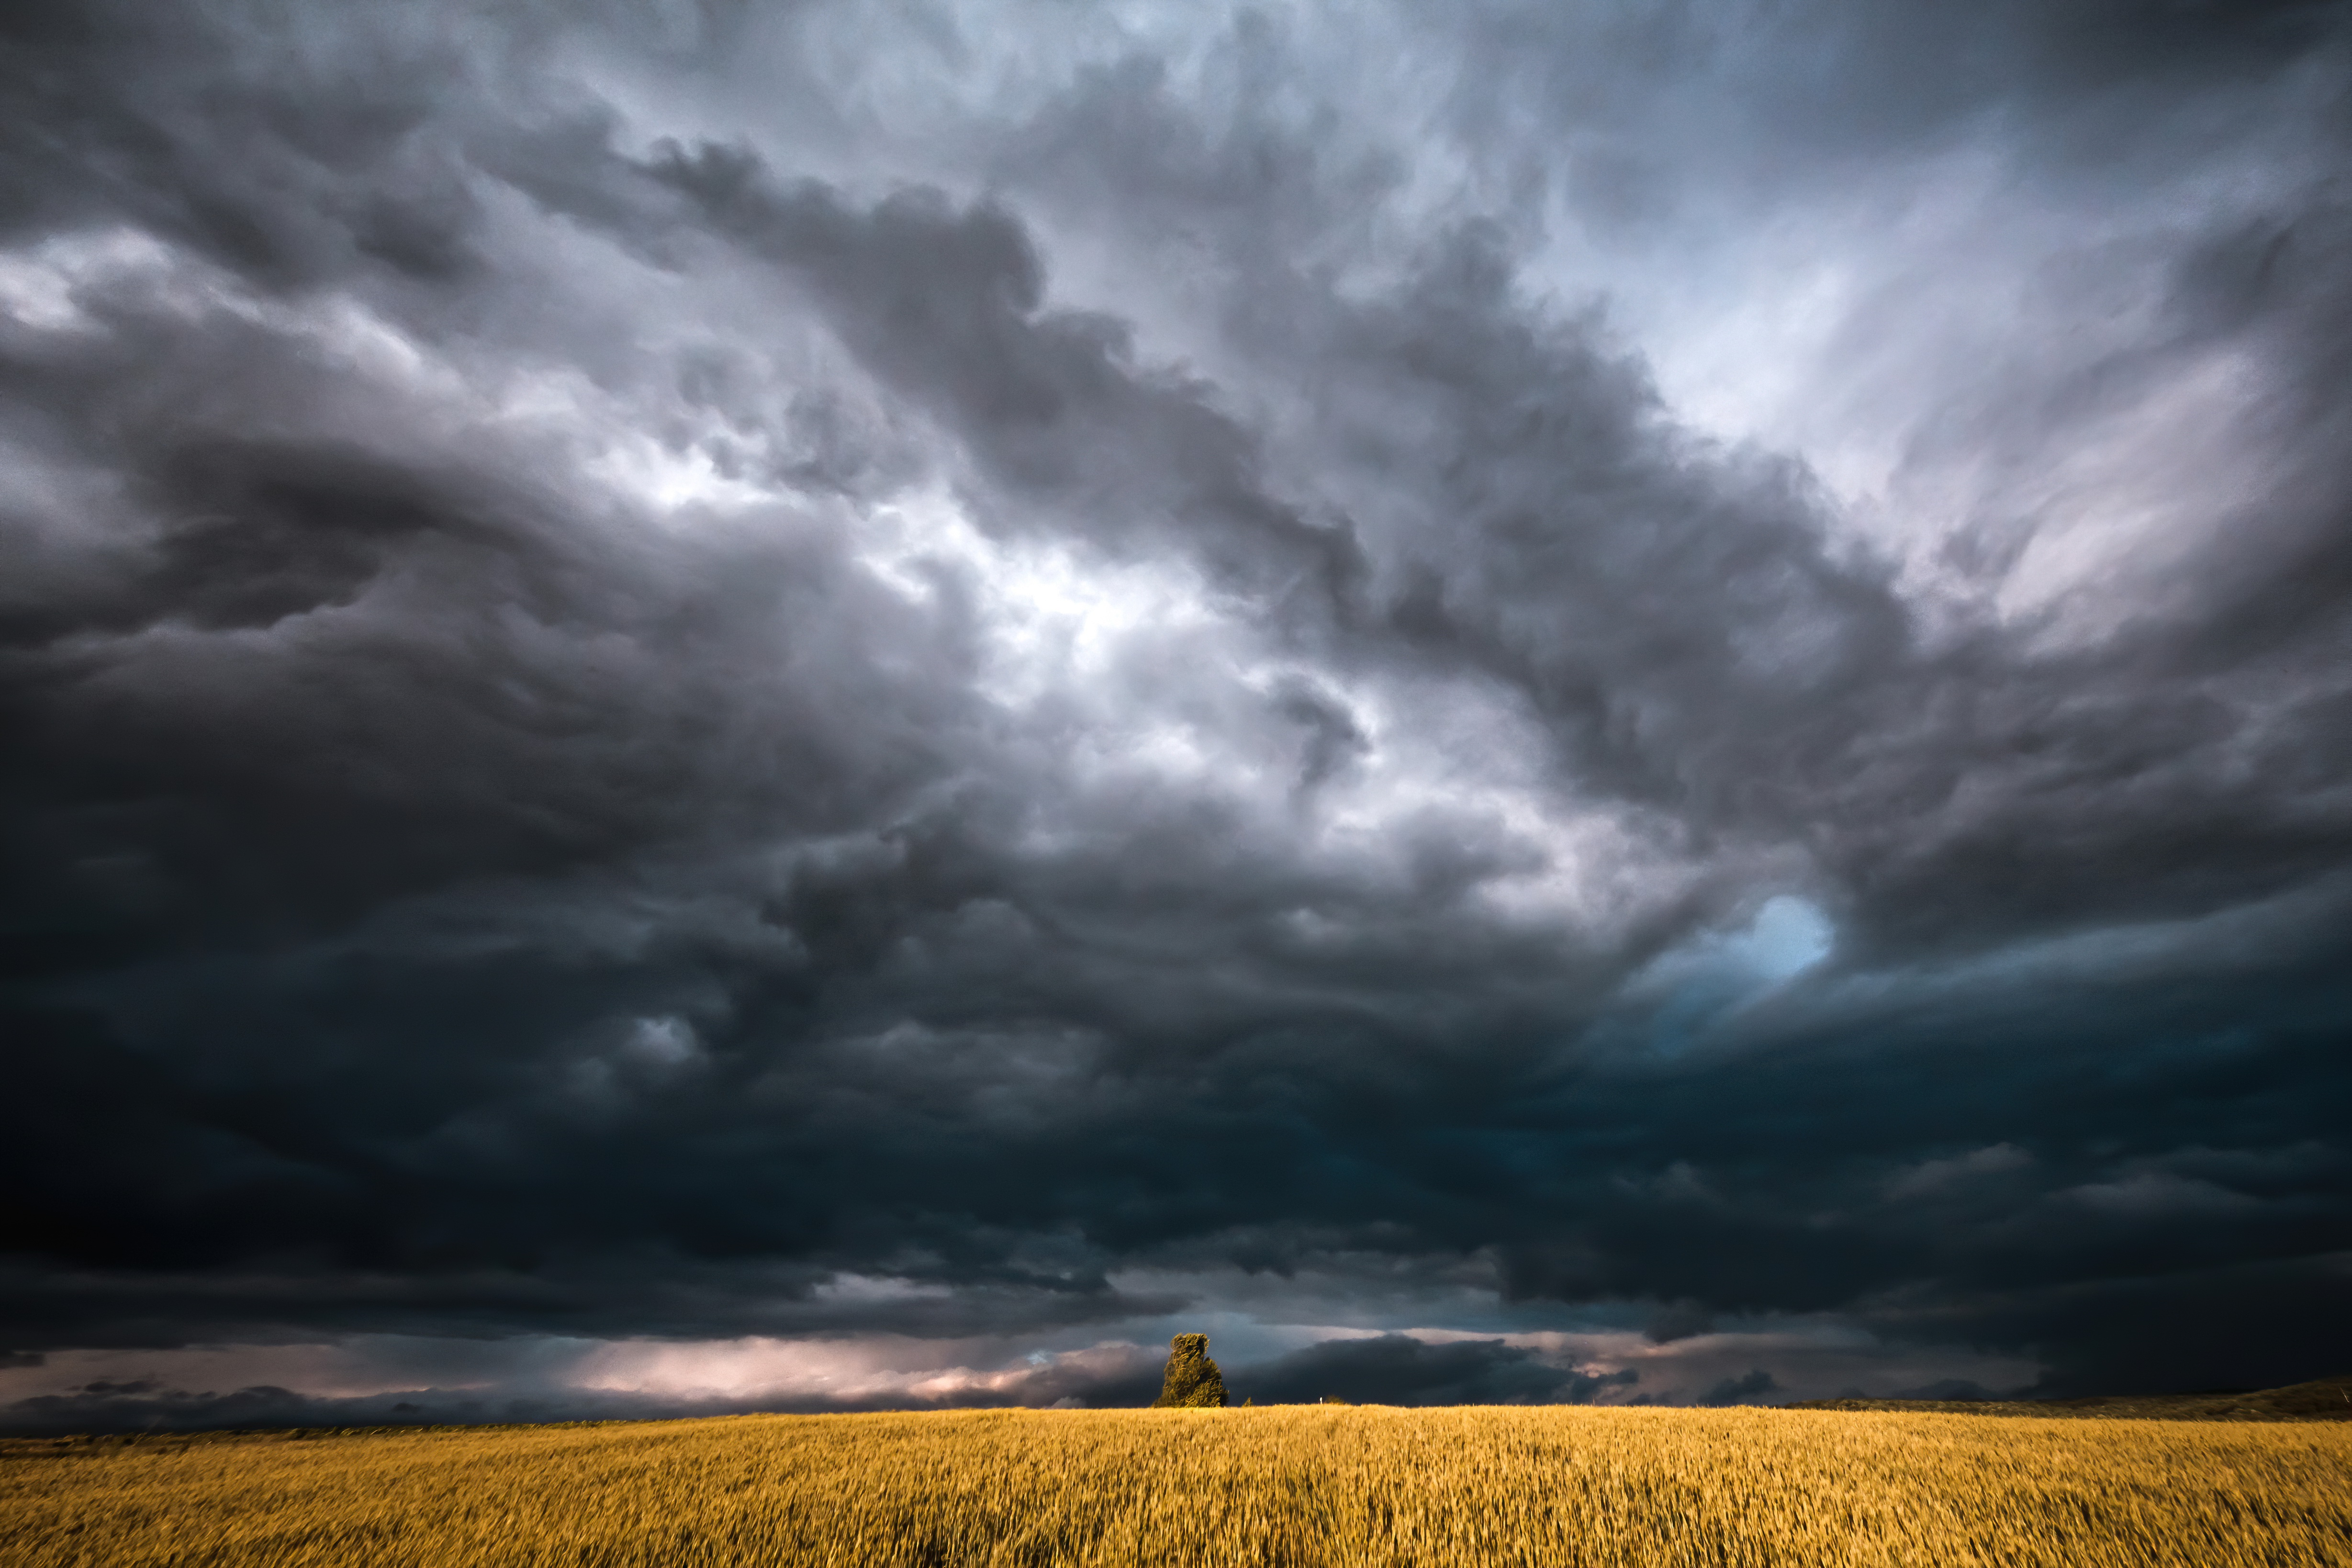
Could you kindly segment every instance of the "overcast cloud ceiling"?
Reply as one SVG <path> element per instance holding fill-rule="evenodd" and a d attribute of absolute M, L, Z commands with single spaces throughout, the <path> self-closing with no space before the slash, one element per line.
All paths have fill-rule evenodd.
<path fill-rule="evenodd" d="M 1205 1328 L 1237 1397 L 1723 1401 L 1967 1384 L 2050 1392 L 2258 1384 L 2340 1371 L 2352 1294 L 2352 239 L 2346 7 L 2289 4 L 1118 5 L 54 4 L 0 20 L 0 705 L 6 942 L 0 1394 L 16 1426 L 1150 1397 L 1167 1333 Z"/>

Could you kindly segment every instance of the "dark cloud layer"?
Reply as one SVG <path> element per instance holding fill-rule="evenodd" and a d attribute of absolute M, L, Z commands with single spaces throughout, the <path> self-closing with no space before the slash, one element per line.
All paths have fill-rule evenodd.
<path fill-rule="evenodd" d="M 416 1337 L 1147 1341 L 1188 1312 L 1387 1330 L 1638 1331 L 1663 1347 L 1779 1321 L 2037 1363 L 2049 1391 L 2264 1384 L 2333 1372 L 2352 1290 L 2352 230 L 2343 197 L 2345 8 L 2113 4 L 1136 15 L 1064 33 L 1056 12 L 937 12 L 933 44 L 827 6 L 633 14 L 415 5 L 292 19 L 245 5 L 14 7 L 0 26 L 1 868 L 5 868 L 0 1366 L 49 1352 Z M 1233 1368 L 1237 1394 L 1423 1403 L 1620 1398 L 1632 1379 L 1511 1342 L 1382 1333 Z M 25 1429 L 667 1412 L 742 1403 L 547 1387 L 346 1398 L 84 1384 L 13 1407 Z M 1779 205 L 1840 283 L 1837 326 L 1792 349 L 1773 310 Z M 1697 363 L 1802 394 L 1743 434 L 1682 406 Z M 1148 1398 L 1142 1364 L 1000 1378 L 987 1401 Z M 1791 1373 L 1758 1364 L 1677 1398 L 1787 1398 Z M 990 51 L 1040 39 L 1037 75 Z"/>
<path fill-rule="evenodd" d="M 1234 1382 L 1236 1395 L 1268 1404 L 1312 1403 L 1324 1399 L 1402 1405 L 1584 1403 L 1600 1388 L 1633 1384 L 1638 1378 L 1631 1373 L 1594 1375 L 1549 1364 L 1528 1351 L 1497 1341 L 1459 1341 L 1432 1344 L 1405 1335 L 1384 1335 L 1371 1340 L 1332 1340 L 1294 1353 Z"/>
<path fill-rule="evenodd" d="M 832 1411 L 903 1407 L 908 1396 L 726 1399 L 583 1388 L 411 1389 L 362 1396 L 321 1397 L 262 1384 L 226 1393 L 186 1391 L 149 1377 L 97 1381 L 11 1403 L 4 1414 L 11 1431 L 35 1436 L 73 1433 L 434 1425 L 561 1420 L 666 1419 L 773 1410 Z M 1639 1377 L 1630 1371 L 1598 1375 L 1556 1365 L 1531 1351 L 1490 1339 L 1429 1344 L 1408 1335 L 1326 1342 L 1237 1372 L 1231 1396 L 1255 1404 L 1377 1403 L 1401 1405 L 1588 1403 L 1601 1390 L 1632 1386 Z M 979 1408 L 1025 1405 L 1116 1407 L 1148 1404 L 1160 1389 L 1160 1367 L 1138 1353 L 1110 1363 L 1045 1365 L 919 1400 L 928 1408 Z M 1718 1384 L 1706 1403 L 1742 1403 L 1774 1388 L 1769 1375 L 1759 1372 Z"/>

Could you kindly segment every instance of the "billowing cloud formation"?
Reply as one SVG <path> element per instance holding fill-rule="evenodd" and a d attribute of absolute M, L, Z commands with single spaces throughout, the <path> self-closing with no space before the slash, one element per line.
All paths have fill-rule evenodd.
<path fill-rule="evenodd" d="M 1311 1403 L 1323 1398 L 1408 1405 L 1587 1403 L 1600 1388 L 1637 1382 L 1637 1375 L 1623 1373 L 1597 1376 L 1550 1365 L 1526 1349 L 1496 1340 L 1472 1340 L 1432 1344 L 1412 1335 L 1390 1334 L 1370 1339 L 1336 1339 L 1288 1355 L 1250 1379 L 1243 1396 L 1272 1403 Z"/>
<path fill-rule="evenodd" d="M 1535 1354 L 1528 1333 L 1869 1348 L 1892 1389 L 2037 1366 L 2049 1390 L 2262 1384 L 2332 1372 L 2352 1260 L 2344 1119 L 2352 898 L 2352 304 L 2344 6 L 2156 5 L 1186 8 L 399 5 L 295 17 L 226 1 L 185 7 L 17 6 L 1 26 L 0 687 L 9 1051 L 0 1331 L 22 1425 L 185 1417 L 202 1384 L 62 1375 L 26 1355 L 407 1341 L 505 1346 L 460 1384 L 484 1410 L 1111 1398 L 1175 1328 L 1215 1321 L 1273 1391 L 1412 1400 L 1630 1397 L 1632 1359 Z M 855 1395 L 593 1382 L 565 1344 L 899 1346 Z M 1724 1401 L 1814 1393 L 1794 1351 L 1641 1391 Z M 391 1366 L 296 1402 L 425 1386 Z"/>

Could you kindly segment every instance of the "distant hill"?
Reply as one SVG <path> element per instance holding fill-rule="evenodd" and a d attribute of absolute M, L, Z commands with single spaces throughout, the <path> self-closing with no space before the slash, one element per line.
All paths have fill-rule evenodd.
<path fill-rule="evenodd" d="M 1847 1398 L 1799 1402 L 1784 1407 L 1798 1410 L 1939 1413 L 2072 1418 L 2261 1421 L 2352 1420 L 2352 1375 L 2343 1375 L 2273 1389 L 2240 1393 L 2092 1396 L 2053 1401 L 1973 1400 L 1927 1400 Z"/>

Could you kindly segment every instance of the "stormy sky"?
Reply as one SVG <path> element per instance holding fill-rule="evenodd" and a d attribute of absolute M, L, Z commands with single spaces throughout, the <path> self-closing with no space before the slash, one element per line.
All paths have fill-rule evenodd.
<path fill-rule="evenodd" d="M 0 20 L 0 1424 L 13 1429 L 1148 1400 L 1169 1333 L 1206 1331 L 1236 1398 L 1701 1404 L 1924 1391 L 2057 1394 L 2254 1386 L 2347 1371 L 2352 1238 L 2352 10 L 2332 4 L 2106 0 L 1182 5 L 989 0 L 589 3 L 16 0 Z"/>

